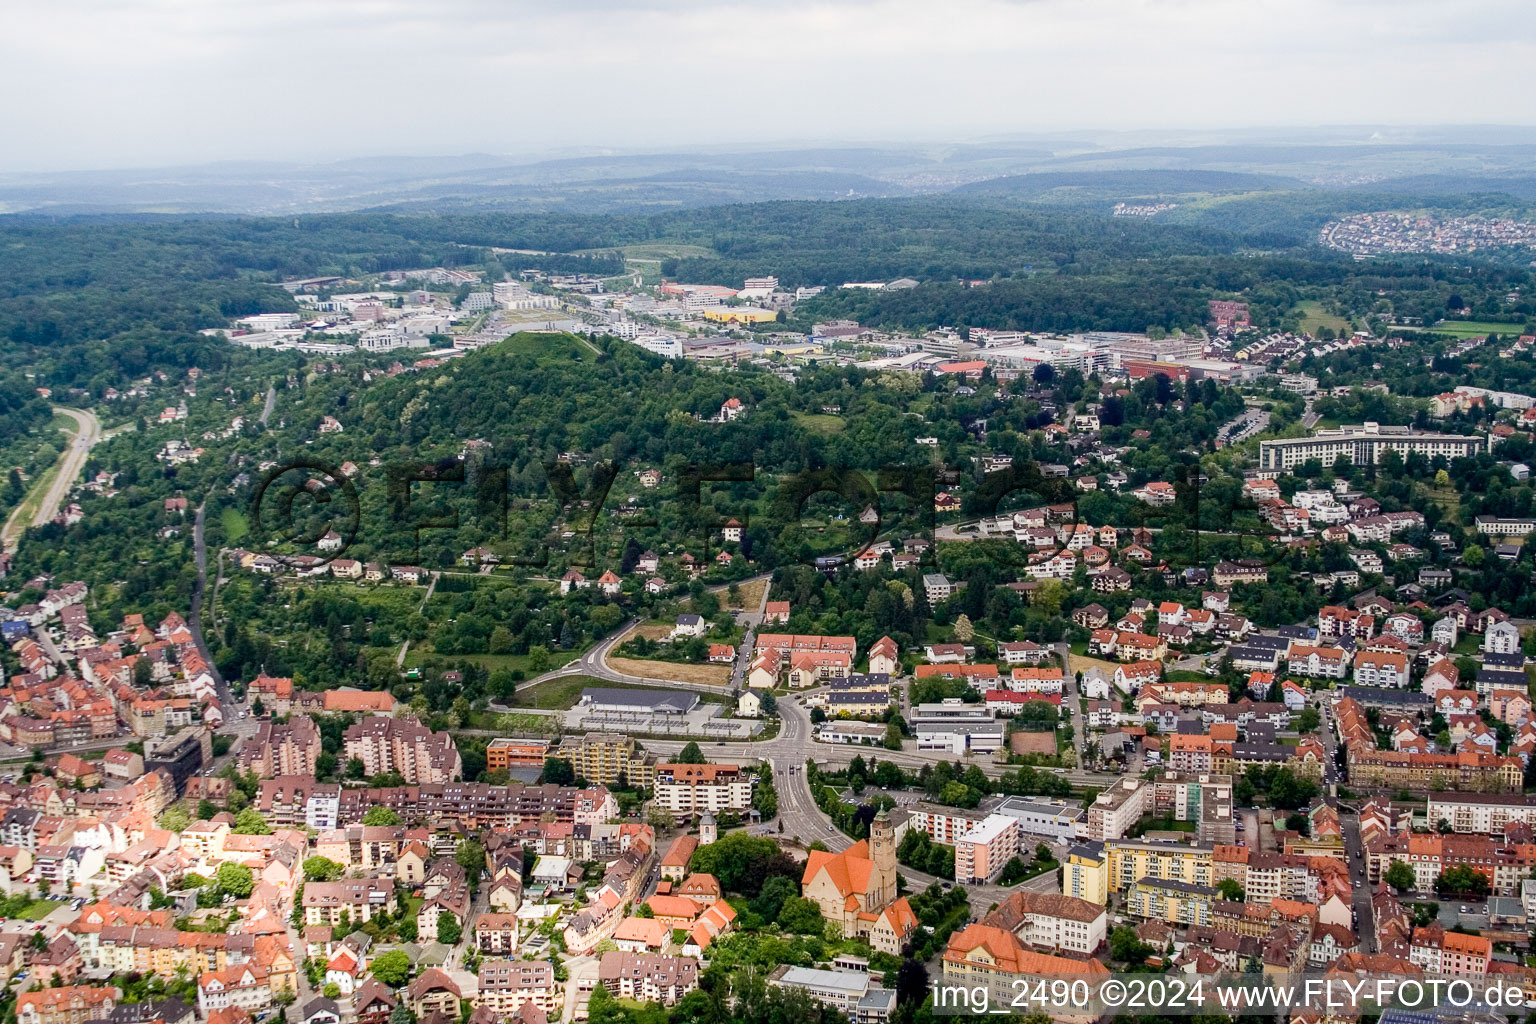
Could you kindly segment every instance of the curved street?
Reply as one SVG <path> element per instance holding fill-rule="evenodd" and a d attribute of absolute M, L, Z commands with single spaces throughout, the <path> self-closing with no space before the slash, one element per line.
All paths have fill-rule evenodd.
<path fill-rule="evenodd" d="M 644 739 L 644 747 L 662 757 L 674 755 L 691 741 L 712 761 L 759 761 L 770 767 L 779 799 L 781 835 L 805 845 L 818 840 L 833 850 L 845 849 L 852 843 L 817 806 L 807 782 L 805 764 L 812 759 L 824 766 L 844 766 L 857 756 L 888 761 L 911 771 L 943 761 L 976 765 L 993 778 L 1017 769 L 987 757 L 968 757 L 855 745 L 817 742 L 804 698 L 818 691 L 814 689 L 779 698 L 780 727 L 776 734 L 766 739 L 715 741 L 679 739 Z M 520 685 L 526 687 L 556 678 L 578 675 L 618 683 L 719 693 L 719 688 L 623 673 L 609 666 L 607 657 L 638 620 L 632 618 L 620 624 L 614 632 L 568 664 Z M 1059 872 L 1053 870 L 1016 886 L 966 886 L 966 890 L 977 917 L 1020 887 L 1043 892 L 1060 892 Z M 1076 786 L 1106 787 L 1120 778 L 1119 774 L 1082 770 L 1083 721 L 1078 709 L 1075 685 L 1069 685 L 1064 704 L 1071 710 L 1080 767 L 1053 771 Z M 903 866 L 898 870 L 911 889 L 924 889 L 941 879 Z M 742 649 L 750 652 L 753 628 L 761 621 L 761 613 L 739 613 L 748 625 Z M 740 686 L 744 664 L 740 656 L 733 671 L 733 686 Z M 491 711 L 517 712 L 520 708 L 492 703 Z"/>

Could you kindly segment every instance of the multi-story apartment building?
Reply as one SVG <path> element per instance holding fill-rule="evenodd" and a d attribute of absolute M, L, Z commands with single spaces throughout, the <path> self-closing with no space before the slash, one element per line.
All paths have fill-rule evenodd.
<path fill-rule="evenodd" d="M 615 998 L 632 999 L 643 1002 L 657 1002 L 669 1007 L 697 987 L 699 963 L 695 958 L 670 956 L 659 954 L 612 951 L 603 954 L 599 965 L 598 980 Z"/>
<path fill-rule="evenodd" d="M 396 863 L 406 843 L 404 826 L 377 826 L 349 825 L 319 834 L 316 840 L 315 853 L 347 868 L 359 868 L 367 872 L 396 872 Z"/>
<path fill-rule="evenodd" d="M 284 723 L 261 722 L 257 727 L 256 733 L 241 746 L 238 756 L 240 772 L 254 772 L 258 778 L 269 779 L 278 776 L 315 776 L 317 760 L 322 752 L 322 740 L 313 720 L 307 717 L 295 717 Z"/>
<path fill-rule="evenodd" d="M 907 807 L 907 828 L 923 832 L 935 842 L 950 846 L 956 845 L 959 839 L 988 816 L 985 812 L 973 809 L 962 809 L 924 802 L 918 802 Z"/>
<path fill-rule="evenodd" d="M 657 765 L 654 789 L 657 802 L 671 811 L 682 813 L 698 813 L 748 809 L 752 804 L 753 777 L 734 764 L 687 764 L 665 763 Z"/>
<path fill-rule="evenodd" d="M 550 743 L 547 739 L 530 738 L 499 737 L 492 740 L 486 748 L 487 770 L 509 769 L 513 767 L 542 767 L 550 752 Z"/>
<path fill-rule="evenodd" d="M 1105 847 L 1108 858 L 1108 883 L 1111 890 L 1117 892 L 1145 879 L 1180 881 L 1208 887 L 1212 882 L 1213 847 L 1205 844 L 1186 845 L 1119 839 L 1106 842 Z"/>
<path fill-rule="evenodd" d="M 1492 943 L 1488 937 L 1446 931 L 1437 924 L 1415 930 L 1409 949 L 1409 961 L 1422 967 L 1427 973 L 1451 977 L 1480 978 L 1486 974 L 1492 955 Z"/>
<path fill-rule="evenodd" d="M 1107 905 L 1109 893 L 1108 878 L 1108 857 L 1103 843 L 1091 841 L 1071 846 L 1063 871 L 1063 891 L 1065 895 L 1101 905 Z"/>
<path fill-rule="evenodd" d="M 1289 899 L 1314 903 L 1317 895 L 1317 877 L 1311 872 L 1308 857 L 1268 853 L 1250 852 L 1244 883 L 1246 898 L 1259 904 L 1277 899 Z"/>
<path fill-rule="evenodd" d="M 244 963 L 205 973 L 198 978 L 198 998 L 199 1008 L 205 1017 L 230 1009 L 242 1010 L 249 1014 L 269 1007 L 273 996 L 269 974 L 266 968 L 254 963 Z"/>
<path fill-rule="evenodd" d="M 542 960 L 491 960 L 481 963 L 478 974 L 480 1006 L 489 1008 L 501 1020 L 512 1019 L 525 1003 L 531 1003 L 547 1015 L 556 1013 L 561 1007 L 560 987 L 556 981 L 552 963 Z"/>
<path fill-rule="evenodd" d="M 1087 810 L 1087 839 L 1103 841 L 1121 838 L 1144 814 L 1149 793 L 1146 783 L 1138 778 L 1122 778 L 1098 795 Z"/>
<path fill-rule="evenodd" d="M 338 927 L 345 912 L 349 921 L 354 926 L 370 921 L 381 909 L 393 914 L 398 909 L 392 880 L 367 879 L 329 882 L 309 882 L 305 885 L 302 900 L 305 924 Z"/>
<path fill-rule="evenodd" d="M 1287 899 L 1276 899 L 1264 904 L 1221 900 L 1217 899 L 1212 910 L 1212 923 L 1214 927 L 1230 931 L 1241 936 L 1263 937 L 1291 925 L 1302 925 L 1310 932 L 1319 920 L 1319 909 L 1315 905 Z"/>
<path fill-rule="evenodd" d="M 477 918 L 473 927 L 475 946 L 483 956 L 502 957 L 515 955 L 518 948 L 518 919 L 514 913 L 482 913 Z"/>
<path fill-rule="evenodd" d="M 348 824 L 360 822 L 371 806 L 387 806 L 407 822 L 441 824 L 449 821 L 470 829 L 515 827 L 526 821 L 550 820 L 589 825 L 601 824 L 619 815 L 617 801 L 605 787 L 583 788 L 513 783 L 505 786 L 460 782 L 341 790 L 337 819 Z"/>
<path fill-rule="evenodd" d="M 1145 878 L 1129 885 L 1125 892 L 1126 912 L 1134 916 L 1184 925 L 1209 925 L 1213 906 L 1216 899 L 1216 891 L 1213 887 L 1171 879 Z"/>
<path fill-rule="evenodd" d="M 634 739 L 620 734 L 590 732 L 577 741 L 566 739 L 559 748 L 558 756 L 570 759 L 577 777 L 598 785 L 614 785 L 623 777 L 632 786 L 649 789 L 654 785 L 656 764 L 654 758 L 638 748 Z"/>
<path fill-rule="evenodd" d="M 87 1020 L 106 1018 L 122 995 L 118 989 L 110 987 L 78 986 L 56 987 L 18 994 L 16 1004 L 16 1016 L 18 1024 L 82 1024 Z"/>
<path fill-rule="evenodd" d="M 1394 451 L 1403 457 L 1415 453 L 1430 457 L 1443 456 L 1448 459 L 1474 456 L 1482 450 L 1483 440 L 1480 436 L 1451 435 L 1367 422 L 1357 426 L 1346 426 L 1316 431 L 1311 437 L 1260 441 L 1259 468 L 1262 473 L 1282 473 L 1311 460 L 1316 460 L 1326 468 L 1342 457 L 1357 466 L 1377 465 L 1387 451 Z"/>
<path fill-rule="evenodd" d="M 1002 871 L 1007 862 L 1020 851 L 1020 833 L 1018 820 L 1005 814 L 991 814 L 961 836 L 955 846 L 955 878 L 960 885 L 986 884 L 994 880 Z"/>
<path fill-rule="evenodd" d="M 336 783 L 321 783 L 312 776 L 296 776 L 283 775 L 261 782 L 256 801 L 256 807 L 270 825 L 277 827 L 307 827 L 319 830 L 335 828 L 337 823 L 336 814 L 340 798 L 340 785 Z"/>
<path fill-rule="evenodd" d="M 1519 793 L 1522 787 L 1523 765 L 1520 758 L 1469 752 L 1444 754 L 1395 752 L 1351 747 L 1348 753 L 1350 782 L 1387 788 L 1426 791 L 1463 790 L 1485 793 Z"/>
<path fill-rule="evenodd" d="M 1457 867 L 1466 867 L 1476 871 L 1489 880 L 1493 893 L 1502 896 L 1519 896 L 1522 883 L 1536 866 L 1536 853 L 1529 844 L 1509 844 L 1489 836 L 1442 834 L 1418 834 L 1405 832 L 1382 837 L 1366 853 L 1370 878 L 1378 881 L 1395 860 L 1406 864 L 1415 874 L 1415 889 L 1429 892 L 1442 872 Z"/>
<path fill-rule="evenodd" d="M 397 772 L 409 784 L 451 782 L 462 777 L 462 762 L 451 735 L 446 732 L 435 733 L 413 720 L 371 717 L 349 727 L 344 734 L 344 757 L 362 761 L 365 775 L 370 776 Z"/>
<path fill-rule="evenodd" d="M 1453 832 L 1489 835 L 1502 835 L 1507 825 L 1515 821 L 1536 827 L 1536 799 L 1517 794 L 1439 792 L 1428 794 L 1426 820 L 1433 829 L 1442 821 L 1447 822 Z"/>
<path fill-rule="evenodd" d="M 1354 667 L 1355 681 L 1357 685 L 1365 686 L 1402 688 L 1408 686 L 1410 667 L 1406 654 L 1395 652 L 1360 650 L 1355 656 Z"/>

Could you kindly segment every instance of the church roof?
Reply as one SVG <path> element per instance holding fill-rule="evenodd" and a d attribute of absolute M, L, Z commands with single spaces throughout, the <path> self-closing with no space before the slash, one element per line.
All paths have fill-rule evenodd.
<path fill-rule="evenodd" d="M 802 885 L 810 885 L 824 869 L 841 896 L 849 897 L 867 893 L 875 873 L 867 841 L 860 840 L 840 853 L 824 851 L 810 851 L 802 879 Z"/>

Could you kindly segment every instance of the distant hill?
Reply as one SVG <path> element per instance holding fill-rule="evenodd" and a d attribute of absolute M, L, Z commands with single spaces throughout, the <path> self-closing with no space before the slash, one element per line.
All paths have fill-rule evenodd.
<path fill-rule="evenodd" d="M 965 185 L 953 190 L 960 195 L 1009 196 L 1026 199 L 1077 197 L 1085 201 L 1113 201 L 1133 199 L 1170 198 L 1195 194 L 1226 193 L 1303 189 L 1308 187 L 1297 180 L 1268 175 L 1207 170 L 1150 170 L 1055 171 L 1008 176 Z"/>
<path fill-rule="evenodd" d="M 1479 196 L 1484 197 L 1504 195 L 1526 202 L 1536 201 L 1536 176 L 1468 176 L 1456 174 L 1428 174 L 1383 180 L 1360 186 L 1357 189 L 1377 192 L 1406 193 L 1424 196 L 1445 197 Z"/>

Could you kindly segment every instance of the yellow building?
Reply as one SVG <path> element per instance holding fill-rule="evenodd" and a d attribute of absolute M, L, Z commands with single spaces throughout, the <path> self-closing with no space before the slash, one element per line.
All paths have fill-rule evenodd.
<path fill-rule="evenodd" d="M 820 354 L 823 350 L 821 345 L 809 342 L 799 343 L 782 342 L 776 343 L 769 342 L 764 345 L 764 351 L 768 354 L 780 354 L 786 356 L 810 356 Z"/>
<path fill-rule="evenodd" d="M 1199 886 L 1210 886 L 1212 879 L 1212 848 L 1208 845 L 1181 845 L 1133 840 L 1114 840 L 1105 844 L 1108 861 L 1108 883 L 1112 891 L 1119 892 L 1144 879 L 1179 881 Z"/>
<path fill-rule="evenodd" d="M 570 759 L 576 776 L 596 785 L 614 785 L 622 775 L 632 787 L 650 788 L 655 782 L 655 760 L 637 747 L 636 741 L 627 735 L 593 732 L 576 741 L 569 739 L 563 742 L 554 755 Z"/>
<path fill-rule="evenodd" d="M 1147 878 L 1128 885 L 1125 896 L 1127 913 L 1145 919 L 1185 925 L 1209 925 L 1216 892 L 1212 887 L 1179 881 Z"/>
<path fill-rule="evenodd" d="M 1108 906 L 1108 858 L 1101 843 L 1089 842 L 1071 846 L 1064 869 L 1063 891 L 1066 895 L 1082 899 L 1103 906 Z"/>
<path fill-rule="evenodd" d="M 771 323 L 777 320 L 778 312 L 759 307 L 747 306 L 720 306 L 702 309 L 703 319 L 721 323 Z"/>

